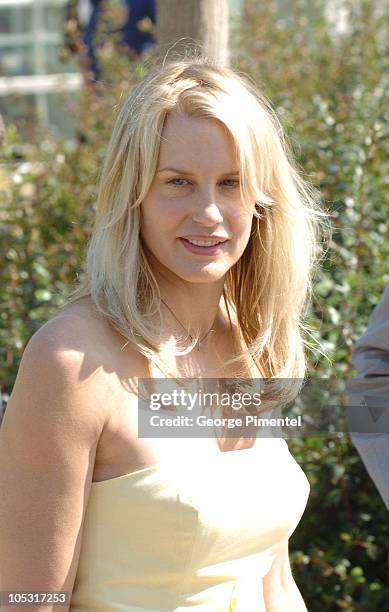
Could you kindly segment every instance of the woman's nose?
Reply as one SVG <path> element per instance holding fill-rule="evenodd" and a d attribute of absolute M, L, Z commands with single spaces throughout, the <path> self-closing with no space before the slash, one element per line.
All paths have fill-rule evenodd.
<path fill-rule="evenodd" d="M 205 198 L 200 201 L 193 214 L 193 218 L 194 222 L 207 226 L 211 226 L 215 224 L 223 221 L 223 217 L 221 213 L 220 209 L 214 198 L 210 198 L 205 196 Z"/>

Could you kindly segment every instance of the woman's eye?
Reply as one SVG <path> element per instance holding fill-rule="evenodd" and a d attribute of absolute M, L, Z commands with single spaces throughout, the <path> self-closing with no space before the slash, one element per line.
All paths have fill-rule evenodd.
<path fill-rule="evenodd" d="M 168 184 L 174 186 L 180 187 L 181 186 L 185 186 L 188 184 L 188 180 L 183 178 L 175 178 L 168 181 Z M 226 179 L 222 181 L 222 185 L 229 188 L 238 186 L 239 184 L 239 180 L 233 179 Z"/>
<path fill-rule="evenodd" d="M 222 182 L 225 183 L 230 183 L 224 186 L 230 187 L 233 187 L 238 186 L 239 182 L 238 180 L 234 179 L 226 179 Z"/>
<path fill-rule="evenodd" d="M 186 183 L 187 181 L 186 179 L 180 178 L 175 178 L 168 181 L 168 184 L 170 184 L 174 186 L 183 186 L 183 182 Z"/>

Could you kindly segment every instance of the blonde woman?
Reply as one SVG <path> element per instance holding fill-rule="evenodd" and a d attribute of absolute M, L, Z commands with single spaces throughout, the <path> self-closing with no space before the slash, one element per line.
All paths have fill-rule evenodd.
<path fill-rule="evenodd" d="M 168 63 L 154 70 L 130 93 L 117 118 L 102 171 L 94 229 L 88 249 L 84 276 L 67 306 L 34 335 L 25 350 L 1 432 L 1 488 L 8 496 L 1 503 L 1 524 L 2 590 L 69 593 L 68 609 L 79 612 L 94 611 L 158 612 L 188 609 L 211 612 L 300 612 L 307 608 L 292 576 L 287 544 L 303 513 L 309 493 L 309 483 L 281 438 L 196 439 L 140 437 L 137 428 L 138 400 L 136 386 L 139 378 L 303 377 L 305 369 L 303 343 L 300 332 L 314 256 L 318 209 L 315 194 L 297 172 L 281 128 L 270 106 L 244 76 L 198 59 Z"/>

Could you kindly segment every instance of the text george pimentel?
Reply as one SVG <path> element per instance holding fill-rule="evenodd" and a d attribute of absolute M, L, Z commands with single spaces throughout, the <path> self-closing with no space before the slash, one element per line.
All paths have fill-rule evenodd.
<path fill-rule="evenodd" d="M 269 418 L 259 417 L 255 415 L 246 415 L 243 417 L 223 417 L 217 418 L 200 415 L 195 418 L 184 415 L 178 415 L 174 417 L 167 417 L 157 414 L 153 414 L 150 418 L 150 425 L 154 427 L 193 427 L 197 426 L 202 427 L 220 427 L 235 428 L 249 425 L 269 427 L 298 427 L 302 425 L 301 419 L 301 415 L 294 417 L 289 417 Z"/>

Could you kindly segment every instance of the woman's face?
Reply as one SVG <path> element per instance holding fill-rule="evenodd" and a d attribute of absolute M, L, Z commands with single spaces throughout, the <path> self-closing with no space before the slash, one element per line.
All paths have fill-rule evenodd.
<path fill-rule="evenodd" d="M 200 119 L 174 112 L 165 119 L 156 174 L 149 191 L 141 207 L 141 234 L 153 272 L 159 271 L 165 276 L 175 276 L 192 283 L 207 283 L 221 280 L 242 255 L 250 237 L 254 206 L 251 211 L 242 203 L 239 186 L 239 169 L 232 138 L 219 121 Z"/>

